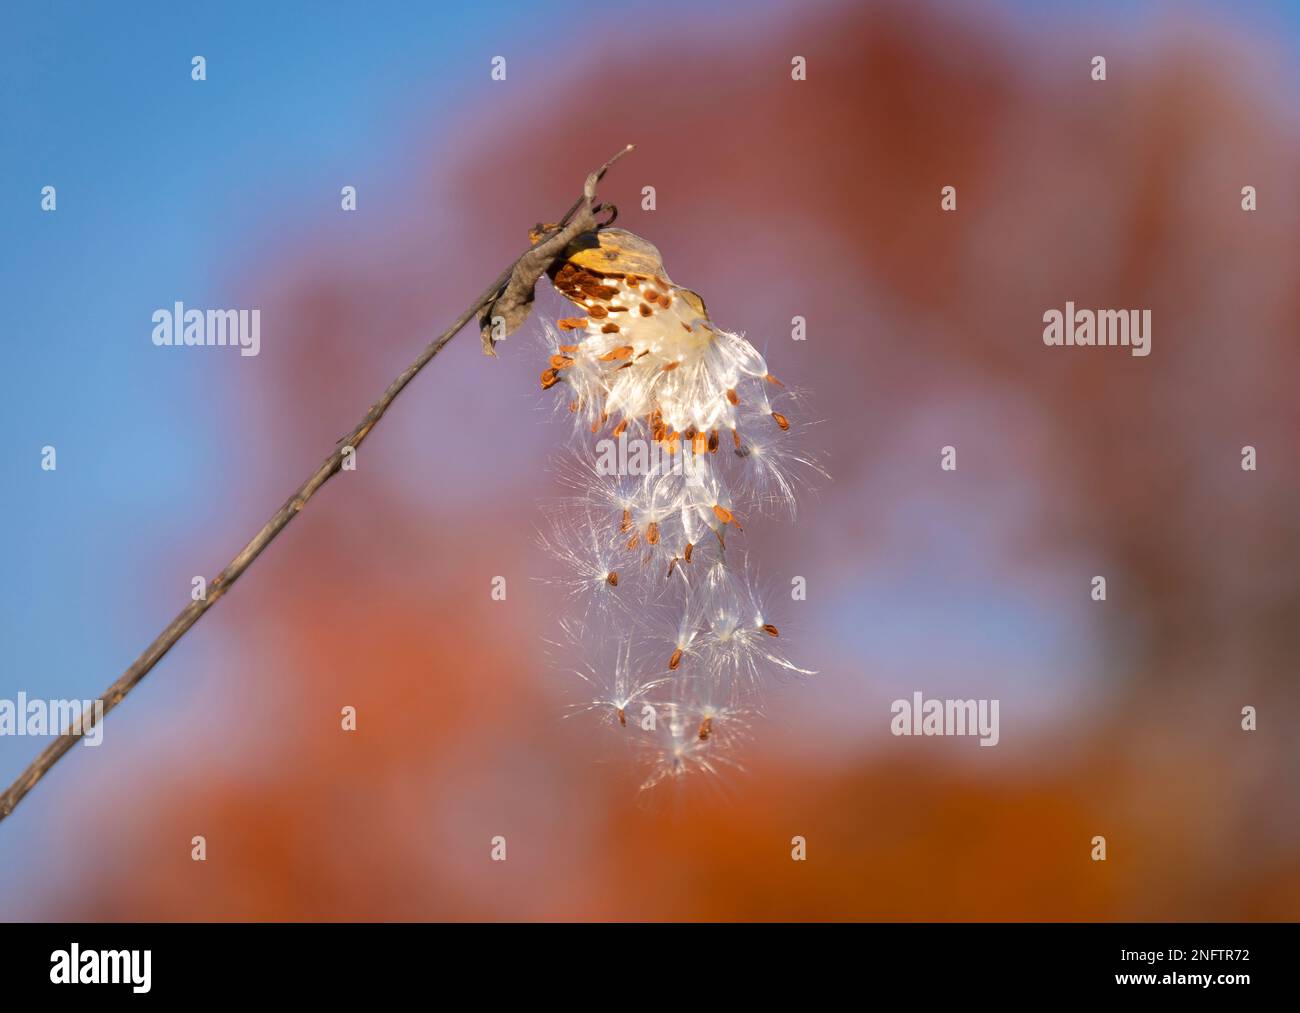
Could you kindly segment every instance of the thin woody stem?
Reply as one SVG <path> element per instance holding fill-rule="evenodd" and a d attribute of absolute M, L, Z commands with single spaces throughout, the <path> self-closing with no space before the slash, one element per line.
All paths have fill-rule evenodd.
<path fill-rule="evenodd" d="M 532 286 L 571 237 L 591 225 L 597 184 L 609 166 L 633 148 L 628 145 L 586 178 L 582 194 L 556 227 L 547 232 L 534 247 L 520 255 L 482 294 L 395 379 L 350 432 L 208 586 L 206 597 L 187 605 L 103 695 L 100 715 L 92 703 L 77 726 L 56 737 L 0 796 L 0 820 L 4 820 L 62 756 L 114 709 L 201 617 L 221 598 L 266 548 L 301 511 L 320 488 L 341 469 L 345 455 L 359 447 L 405 387 L 475 315 L 509 295 L 531 303 Z M 519 270 L 526 260 L 529 269 Z M 552 251 L 547 258 L 543 248 Z"/>

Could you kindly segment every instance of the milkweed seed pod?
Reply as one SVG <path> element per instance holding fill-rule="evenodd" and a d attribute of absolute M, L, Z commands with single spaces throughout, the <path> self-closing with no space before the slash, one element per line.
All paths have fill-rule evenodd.
<path fill-rule="evenodd" d="M 750 516 L 778 505 L 794 515 L 795 491 L 825 472 L 799 444 L 805 425 L 789 406 L 795 399 L 771 373 L 764 358 L 744 337 L 714 324 L 700 295 L 672 282 L 654 245 L 623 229 L 606 228 L 578 236 L 548 272 L 554 288 L 571 304 L 571 312 L 545 328 L 547 361 L 540 380 L 574 428 L 574 440 L 561 472 L 577 493 L 541 542 L 565 571 L 557 582 L 586 604 L 564 619 L 568 640 L 575 645 L 586 639 L 635 644 L 638 655 L 620 654 L 607 677 L 580 673 L 589 686 L 603 686 L 623 672 L 623 688 L 579 706 L 616 714 L 616 727 L 634 732 L 652 757 L 645 787 L 694 771 L 713 772 L 738 763 L 731 755 L 770 678 L 814 674 L 788 660 L 779 646 L 779 628 L 768 615 L 745 563 L 731 540 L 741 536 Z M 639 673 L 634 694 L 626 672 Z M 634 695 L 640 711 L 628 710 Z"/>

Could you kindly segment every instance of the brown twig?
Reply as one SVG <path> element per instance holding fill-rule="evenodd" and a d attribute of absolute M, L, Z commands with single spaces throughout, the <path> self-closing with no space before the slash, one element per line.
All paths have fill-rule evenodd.
<path fill-rule="evenodd" d="M 232 585 L 298 514 L 314 494 L 340 470 L 346 453 L 357 449 L 405 387 L 477 313 L 484 311 L 484 351 L 493 355 L 493 321 L 504 325 L 504 335 L 513 331 L 527 318 L 536 282 L 573 238 L 596 227 L 596 186 L 608 168 L 633 147 L 628 145 L 586 178 L 583 193 L 556 227 L 547 231 L 534 246 L 524 253 L 394 380 L 353 429 L 210 584 L 205 597 L 186 606 L 102 696 L 101 722 Z M 0 796 L 0 820 L 4 820 L 52 767 L 98 722 L 93 704 L 83 715 L 79 726 L 56 737 Z"/>

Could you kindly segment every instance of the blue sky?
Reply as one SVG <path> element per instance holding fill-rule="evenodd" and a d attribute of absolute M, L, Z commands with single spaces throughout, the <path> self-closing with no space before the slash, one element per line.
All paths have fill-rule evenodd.
<path fill-rule="evenodd" d="M 228 470 L 240 449 L 211 410 L 240 364 L 162 354 L 148 342 L 151 310 L 182 298 L 194 305 L 223 305 L 241 243 L 265 237 L 268 219 L 291 219 L 337 196 L 338 178 L 376 183 L 413 107 L 427 120 L 454 116 L 470 63 L 483 62 L 484 17 L 462 5 L 426 6 L 412 14 L 368 4 L 364 15 L 322 4 L 155 4 L 130 6 L 99 4 L 5 5 L 0 33 L 0 104 L 5 156 L 0 162 L 0 277 L 5 365 L 0 380 L 8 452 L 0 460 L 0 505 L 10 537 L 0 600 L 0 635 L 5 643 L 0 698 L 13 699 L 19 690 L 61 697 L 93 698 L 116 677 L 186 600 L 183 585 L 154 588 L 161 564 L 199 530 L 221 528 L 223 505 L 205 501 L 213 473 Z M 0 780 L 7 784 L 36 750 L 28 738 L 0 737 Z M 497 38 L 533 33 L 537 27 L 506 18 Z M 195 53 L 208 58 L 208 80 L 191 81 L 190 60 Z M 144 711 L 161 705 L 167 694 L 143 693 L 130 703 Z M 57 187 L 57 212 L 40 210 L 41 187 Z M 56 447 L 58 471 L 41 471 L 41 447 Z M 224 561 L 204 559 L 187 569 L 210 576 Z M 249 531 L 232 529 L 219 540 L 234 549 Z"/>

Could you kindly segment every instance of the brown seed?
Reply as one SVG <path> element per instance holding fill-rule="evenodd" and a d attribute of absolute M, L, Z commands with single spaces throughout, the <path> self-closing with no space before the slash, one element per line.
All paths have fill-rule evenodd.
<path fill-rule="evenodd" d="M 639 312 L 642 317 L 648 317 L 652 315 L 653 311 L 651 307 L 643 302 L 639 304 Z"/>
<path fill-rule="evenodd" d="M 718 431 L 715 429 L 709 433 L 708 440 L 708 449 L 710 453 L 716 453 L 718 449 L 719 443 Z"/>
<path fill-rule="evenodd" d="M 657 522 L 651 521 L 647 527 L 647 543 L 653 545 L 659 543 L 659 531 Z"/>
<path fill-rule="evenodd" d="M 711 734 L 712 728 L 712 717 L 705 717 L 701 722 L 699 727 L 698 734 L 699 740 L 704 741 L 708 740 Z"/>
<path fill-rule="evenodd" d="M 778 412 L 773 411 L 772 416 L 782 431 L 787 431 L 789 428 L 789 422 L 785 416 Z"/>
<path fill-rule="evenodd" d="M 671 297 L 667 295 L 660 296 L 660 303 L 663 309 L 666 309 L 672 306 L 673 301 Z"/>
<path fill-rule="evenodd" d="M 550 357 L 550 365 L 557 370 L 565 368 L 573 364 L 574 360 L 572 358 L 557 354 Z"/>
<path fill-rule="evenodd" d="M 692 543 L 686 542 L 684 549 L 684 559 L 688 564 L 691 560 L 693 549 Z"/>
<path fill-rule="evenodd" d="M 616 709 L 616 711 L 618 720 L 621 726 L 626 727 L 627 722 L 624 708 L 620 707 Z"/>
<path fill-rule="evenodd" d="M 683 652 L 680 647 L 675 649 L 669 660 L 668 668 L 671 672 L 677 670 L 681 660 Z"/>
<path fill-rule="evenodd" d="M 622 523 L 620 528 L 620 532 L 625 533 L 631 529 L 632 525 L 632 518 L 630 509 L 625 508 L 623 512 Z"/>
<path fill-rule="evenodd" d="M 619 325 L 612 323 L 607 323 L 602 326 L 602 333 L 618 333 L 620 329 Z"/>
<path fill-rule="evenodd" d="M 599 361 L 613 361 L 629 357 L 633 351 L 633 346 L 624 345 L 616 347 L 605 354 L 599 357 Z"/>
<path fill-rule="evenodd" d="M 628 274 L 625 279 L 628 286 L 634 288 L 638 287 L 641 280 L 636 274 Z"/>
<path fill-rule="evenodd" d="M 598 305 L 589 306 L 588 312 L 591 317 L 599 319 L 608 316 L 608 311 L 605 307 Z"/>
<path fill-rule="evenodd" d="M 540 377 L 541 383 L 541 389 L 545 390 L 556 384 L 559 380 L 558 373 L 553 367 L 543 372 Z"/>
<path fill-rule="evenodd" d="M 631 537 L 627 543 L 627 549 L 635 549 L 638 543 L 638 535 L 634 532 Z"/>
<path fill-rule="evenodd" d="M 681 364 L 677 361 L 673 361 L 664 365 L 661 372 L 669 372 L 676 369 Z"/>
<path fill-rule="evenodd" d="M 562 318 L 557 321 L 557 326 L 562 330 L 566 331 L 585 328 L 587 324 L 586 318 Z"/>
<path fill-rule="evenodd" d="M 617 587 L 619 580 L 618 574 L 615 570 L 608 573 L 606 579 L 608 584 L 612 587 Z"/>
<path fill-rule="evenodd" d="M 593 294 L 598 298 L 604 300 L 608 300 L 618 294 L 618 290 L 613 287 L 605 285 L 599 285 L 595 287 Z"/>
<path fill-rule="evenodd" d="M 771 624 L 764 624 L 762 628 L 766 633 L 773 637 L 779 637 L 778 628 Z"/>
<path fill-rule="evenodd" d="M 571 345 L 559 345 L 558 349 L 561 353 L 570 354 L 576 353 L 580 346 L 576 344 Z"/>
<path fill-rule="evenodd" d="M 612 306 L 608 307 L 608 313 L 616 313 L 629 312 L 628 307 L 618 306 Z"/>
<path fill-rule="evenodd" d="M 652 289 L 647 289 L 643 294 L 643 298 L 649 303 L 653 304 L 658 302 L 660 295 Z"/>
<path fill-rule="evenodd" d="M 741 446 L 741 442 L 737 429 L 732 428 L 734 446 L 736 450 L 740 450 Z"/>
<path fill-rule="evenodd" d="M 734 389 L 728 389 L 726 392 L 726 396 L 729 402 L 734 406 L 739 404 L 739 399 L 737 393 Z"/>
<path fill-rule="evenodd" d="M 723 525 L 733 522 L 733 514 L 726 508 L 719 504 L 715 504 L 713 509 L 716 516 Z"/>
<path fill-rule="evenodd" d="M 681 322 L 681 327 L 689 333 L 693 333 L 693 326 L 689 325 L 684 322 Z"/>

